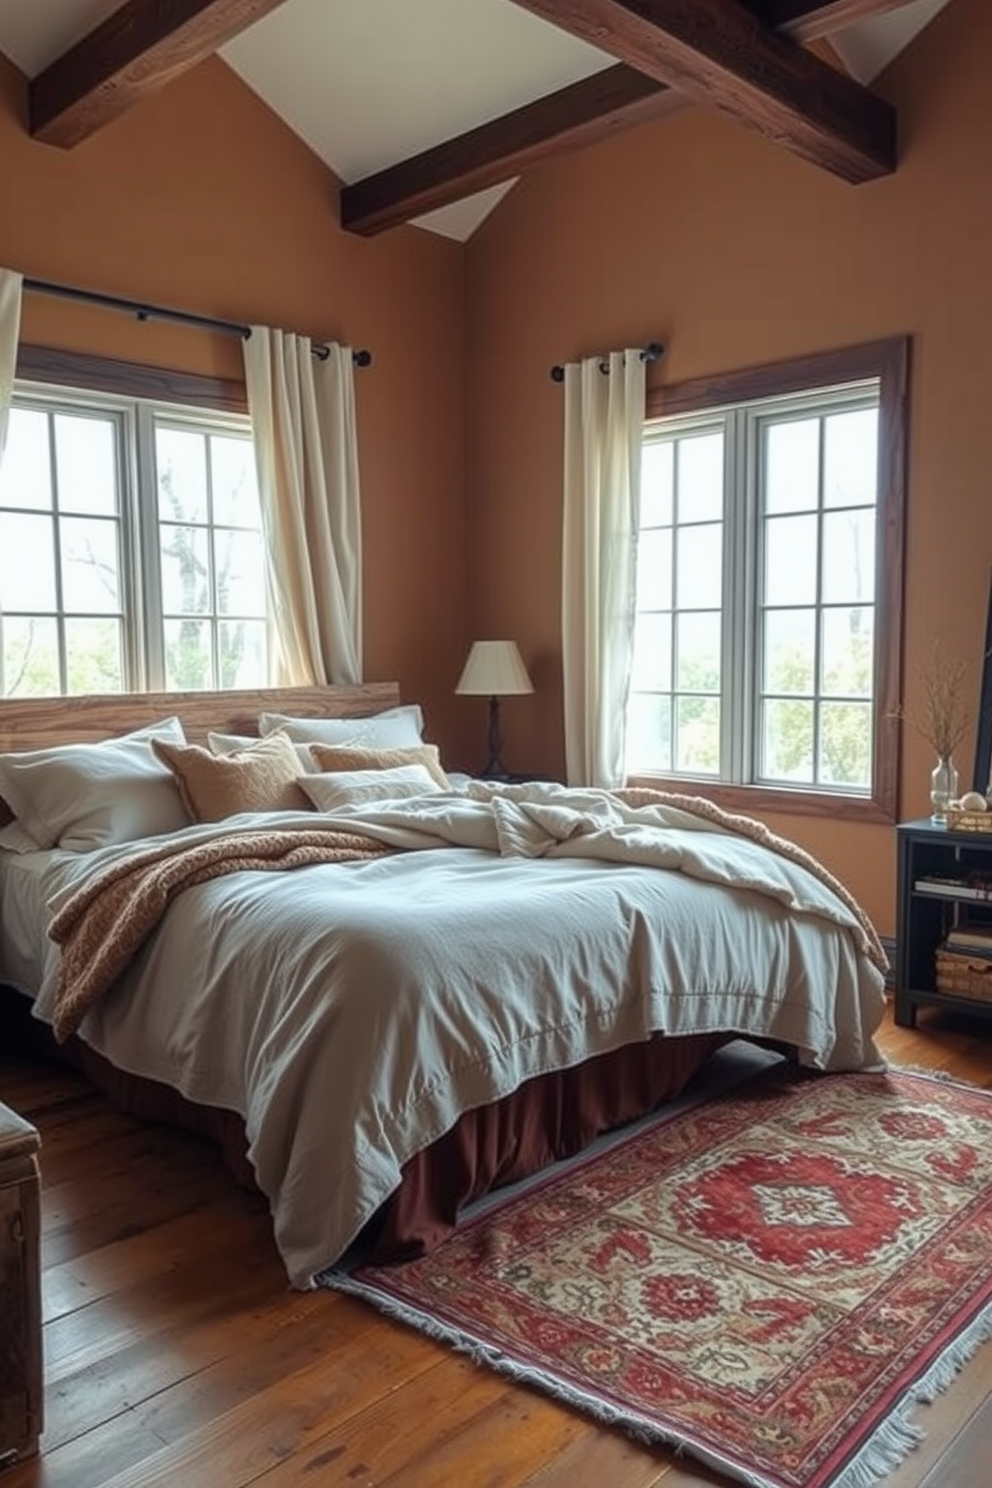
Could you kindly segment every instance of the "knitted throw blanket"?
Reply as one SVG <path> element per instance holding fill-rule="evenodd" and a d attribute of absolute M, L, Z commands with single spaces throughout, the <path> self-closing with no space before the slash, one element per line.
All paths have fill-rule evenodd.
<path fill-rule="evenodd" d="M 241 870 L 282 871 L 314 864 L 371 860 L 396 850 L 373 839 L 330 825 L 316 825 L 303 831 L 263 830 L 233 833 L 180 847 L 164 840 L 88 879 L 68 899 L 50 922 L 48 936 L 62 947 L 54 1001 L 53 1031 L 60 1043 L 77 1030 L 85 1014 L 116 981 L 177 894 L 194 885 Z"/>

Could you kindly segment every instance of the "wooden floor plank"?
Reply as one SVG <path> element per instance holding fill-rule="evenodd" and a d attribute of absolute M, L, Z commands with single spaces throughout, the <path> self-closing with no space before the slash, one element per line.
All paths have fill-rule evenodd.
<path fill-rule="evenodd" d="M 215 1364 L 229 1358 L 244 1337 L 246 1312 L 252 1316 L 254 1331 L 262 1290 L 258 1284 L 262 1273 L 243 1264 L 237 1271 L 215 1269 L 213 1287 L 171 1310 L 144 1314 L 144 1322 L 127 1336 L 118 1333 L 118 1345 L 111 1353 L 95 1351 L 94 1339 L 59 1362 L 49 1362 L 46 1372 L 46 1444 L 60 1445 L 88 1431 L 92 1410 L 103 1423 Z"/>
<path fill-rule="evenodd" d="M 310 1450 L 267 1474 L 262 1488 L 300 1488 L 314 1481 L 322 1464 L 333 1458 L 337 1481 L 373 1481 L 377 1488 L 435 1488 L 439 1484 L 457 1484 L 461 1488 L 482 1488 L 492 1480 L 492 1444 L 499 1442 L 499 1488 L 518 1488 L 532 1475 L 535 1465 L 574 1442 L 585 1428 L 579 1416 L 542 1395 L 508 1385 L 503 1376 L 455 1356 L 449 1366 L 406 1384 L 387 1400 L 380 1401 Z"/>
<path fill-rule="evenodd" d="M 270 1381 L 260 1395 L 211 1421 L 207 1426 L 188 1431 L 148 1461 L 111 1478 L 103 1488 L 158 1488 L 167 1483 L 183 1484 L 183 1488 L 247 1488 L 271 1468 L 322 1440 L 382 1390 L 392 1399 L 401 1378 L 408 1382 L 422 1372 L 450 1377 L 458 1372 L 457 1362 L 448 1355 L 424 1354 L 423 1340 L 403 1329 L 389 1329 L 374 1337 L 362 1350 L 351 1353 L 349 1368 L 329 1367 L 323 1357 L 285 1377 Z"/>
<path fill-rule="evenodd" d="M 152 1227 L 45 1267 L 44 1318 L 49 1321 L 131 1288 L 148 1285 L 162 1271 L 162 1247 L 168 1248 L 170 1271 L 178 1272 L 194 1267 L 214 1251 L 230 1251 L 229 1232 L 232 1226 L 257 1238 L 259 1248 L 268 1248 L 271 1226 L 257 1196 L 251 1196 L 219 1182 L 219 1188 L 206 1203 Z M 283 1276 L 272 1246 L 273 1264 L 281 1281 Z"/>
<path fill-rule="evenodd" d="M 965 1429 L 954 1440 L 949 1449 L 944 1451 L 919 1488 L 976 1488 L 989 1482 L 991 1475 L 989 1458 L 992 1439 L 992 1401 L 986 1400 L 970 1419 Z"/>
<path fill-rule="evenodd" d="M 657 1450 L 638 1444 L 619 1431 L 607 1431 L 584 1423 L 582 1431 L 567 1448 L 543 1463 L 523 1481 L 522 1488 L 608 1488 L 656 1488 L 664 1481 L 667 1487 L 670 1464 L 660 1459 Z"/>
<path fill-rule="evenodd" d="M 992 1400 L 992 1346 L 979 1349 L 948 1388 L 936 1397 L 933 1402 L 916 1407 L 912 1415 L 913 1423 L 925 1433 L 923 1440 L 897 1469 L 885 1479 L 884 1488 L 945 1488 L 955 1469 L 955 1461 L 959 1453 L 964 1460 L 970 1460 L 970 1450 L 962 1447 L 963 1438 L 971 1434 L 976 1420 L 983 1420 L 988 1431 L 989 1419 L 988 1413 Z M 984 1480 L 979 1475 L 968 1482 L 968 1488 L 975 1488 Z M 992 1435 L 986 1435 L 984 1451 L 987 1460 Z"/>

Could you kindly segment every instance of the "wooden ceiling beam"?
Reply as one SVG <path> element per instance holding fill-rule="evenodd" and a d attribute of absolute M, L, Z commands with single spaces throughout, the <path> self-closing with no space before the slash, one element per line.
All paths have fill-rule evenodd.
<path fill-rule="evenodd" d="M 129 0 L 42 71 L 29 85 L 29 113 L 31 134 L 42 142 L 64 147 L 76 145 L 119 114 L 205 59 L 237 34 L 277 8 L 285 0 L 150 0 Z"/>
<path fill-rule="evenodd" d="M 680 102 L 670 88 L 623 64 L 617 64 L 343 188 L 340 195 L 341 226 L 360 235 L 372 235 L 507 180 L 544 159 L 593 143 L 610 133 L 659 117 Z"/>
<path fill-rule="evenodd" d="M 340 199 L 341 226 L 359 235 L 373 235 L 513 177 L 542 160 L 668 112 L 684 101 L 682 94 L 641 69 L 643 56 L 637 49 L 635 66 L 622 62 L 413 157 L 342 188 Z M 802 130 L 808 145 L 802 152 L 822 165 L 839 153 L 848 179 L 859 180 L 886 173 L 894 167 L 894 116 L 885 104 L 850 80 L 830 81 L 838 72 L 814 57 L 810 66 L 794 42 L 782 41 L 775 53 L 775 79 L 784 72 L 788 83 L 785 103 L 767 105 L 764 130 L 796 148 L 793 137 Z M 753 71 L 765 65 L 763 42 L 768 27 L 776 27 L 803 41 L 818 40 L 857 19 L 905 4 L 907 0 L 747 0 L 746 5 L 730 6 L 749 37 L 744 59 Z M 573 30 L 567 16 L 585 7 L 568 3 L 527 5 L 564 29 Z M 748 107 L 766 109 L 762 78 L 756 84 L 745 69 L 743 78 L 731 69 L 723 87 L 756 90 L 758 97 Z M 825 118 L 810 118 L 802 91 L 828 95 Z M 651 2 L 641 6 L 608 6 L 612 12 L 641 10 L 655 18 L 673 7 Z M 779 116 L 791 108 L 801 115 L 783 131 Z M 719 1 L 709 18 L 722 21 L 730 11 Z M 604 44 L 601 33 L 576 31 L 599 46 Z M 681 0 L 675 11 L 692 10 L 698 0 Z M 798 53 L 798 79 L 789 69 Z"/>
<path fill-rule="evenodd" d="M 909 0 L 745 0 L 746 7 L 767 27 L 780 30 L 797 41 L 804 43 L 829 36 L 857 22 L 905 7 Z"/>
<path fill-rule="evenodd" d="M 852 184 L 892 173 L 896 161 L 895 115 L 890 105 L 791 40 L 767 28 L 740 0 L 513 0 L 523 8 L 701 103 L 717 108 Z"/>

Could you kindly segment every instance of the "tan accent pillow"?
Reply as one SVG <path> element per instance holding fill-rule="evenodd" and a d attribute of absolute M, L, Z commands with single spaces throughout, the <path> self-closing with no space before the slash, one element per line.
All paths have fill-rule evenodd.
<path fill-rule="evenodd" d="M 199 745 L 176 746 L 154 739 L 153 748 L 174 776 L 184 804 L 194 819 L 205 822 L 219 821 L 240 812 L 269 812 L 312 808 L 311 802 L 296 782 L 302 768 L 293 745 L 285 735 L 277 733 L 234 753 L 218 757 Z"/>
<path fill-rule="evenodd" d="M 400 748 L 372 748 L 350 747 L 346 745 L 332 746 L 311 742 L 309 747 L 316 766 L 321 771 L 380 770 L 415 764 L 423 764 L 442 790 L 452 790 L 451 783 L 441 765 L 438 747 L 432 743 Z"/>
<path fill-rule="evenodd" d="M 216 756 L 234 755 L 243 749 L 255 747 L 260 742 L 258 735 L 233 735 L 210 731 L 207 736 L 207 741 L 210 752 Z M 293 743 L 299 762 L 301 771 L 305 773 L 313 770 L 313 761 L 307 744 Z M 277 730 L 290 738 L 288 730 Z"/>

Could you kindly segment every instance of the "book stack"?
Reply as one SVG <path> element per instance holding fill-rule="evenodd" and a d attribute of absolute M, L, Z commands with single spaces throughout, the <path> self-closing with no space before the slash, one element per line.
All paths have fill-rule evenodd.
<path fill-rule="evenodd" d="M 992 961 L 992 925 L 981 925 L 964 924 L 950 929 L 942 945 L 949 952 L 971 957 L 976 957 Z"/>
<path fill-rule="evenodd" d="M 915 892 L 960 900 L 967 899 L 981 901 L 992 901 L 992 877 L 974 872 L 966 878 L 943 875 L 924 875 L 914 881 Z"/>

